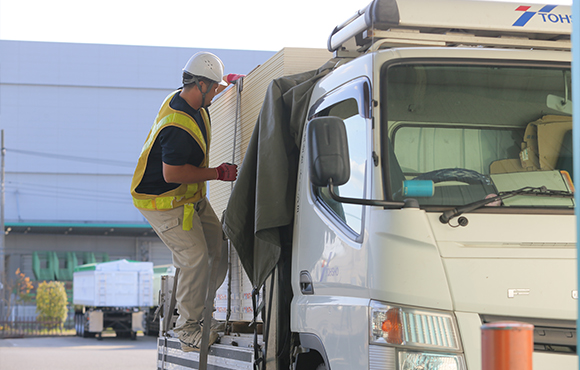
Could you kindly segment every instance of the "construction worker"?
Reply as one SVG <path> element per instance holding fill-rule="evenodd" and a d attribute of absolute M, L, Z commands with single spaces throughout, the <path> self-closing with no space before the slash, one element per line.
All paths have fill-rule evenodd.
<path fill-rule="evenodd" d="M 184 351 L 199 351 L 204 327 L 202 320 L 205 300 L 208 293 L 208 270 L 209 262 L 219 261 L 223 252 L 223 242 L 221 225 L 206 197 L 206 180 L 234 181 L 237 176 L 237 165 L 224 163 L 216 168 L 208 168 L 211 131 L 210 120 L 207 109 L 213 98 L 241 76 L 233 74 L 223 76 L 224 66 L 220 59 L 212 53 L 202 52 L 192 56 L 183 69 L 183 87 L 171 93 L 164 101 L 144 145 L 132 180 L 131 191 L 135 205 L 149 222 L 159 237 L 171 251 L 174 265 L 180 269 L 176 292 L 176 304 L 179 315 L 174 330 Z M 219 322 L 213 320 L 209 337 L 211 345 L 218 339 Z M 215 287 L 219 287 L 225 278 L 227 265 L 222 264 Z"/>

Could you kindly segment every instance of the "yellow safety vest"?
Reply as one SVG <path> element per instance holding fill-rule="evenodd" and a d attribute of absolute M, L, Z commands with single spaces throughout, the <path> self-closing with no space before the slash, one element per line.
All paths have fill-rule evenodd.
<path fill-rule="evenodd" d="M 183 229 L 190 230 L 192 226 L 194 204 L 206 195 L 206 183 L 182 184 L 177 188 L 158 195 L 138 193 L 134 191 L 141 182 L 145 172 L 149 155 L 156 139 L 163 128 L 170 126 L 175 126 L 181 128 L 191 135 L 203 151 L 204 157 L 200 167 L 207 167 L 209 162 L 208 158 L 210 137 L 210 126 L 209 117 L 205 109 L 201 107 L 200 111 L 207 134 L 207 144 L 196 121 L 189 115 L 183 112 L 172 109 L 169 104 L 175 94 L 180 93 L 180 89 L 169 95 L 163 103 L 142 149 L 132 180 L 131 191 L 134 205 L 139 209 L 164 211 L 184 206 Z"/>

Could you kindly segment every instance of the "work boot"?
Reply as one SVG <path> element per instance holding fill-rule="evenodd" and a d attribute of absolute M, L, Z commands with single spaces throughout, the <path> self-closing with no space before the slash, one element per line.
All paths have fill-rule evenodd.
<path fill-rule="evenodd" d="M 222 322 L 218 321 L 212 317 L 211 321 L 210 328 L 212 331 L 220 332 L 224 332 L 226 328 L 226 322 Z M 200 324 L 203 328 L 203 319 L 200 323 Z"/>
<path fill-rule="evenodd" d="M 226 328 L 226 322 L 222 322 L 218 321 L 213 318 L 212 317 L 211 322 L 210 329 L 213 331 L 220 332 L 224 332 Z"/>
<path fill-rule="evenodd" d="M 181 347 L 182 351 L 186 352 L 190 352 L 194 351 L 199 352 L 201 345 L 203 329 L 195 331 L 187 331 L 183 330 L 178 333 L 178 337 L 181 343 Z M 218 337 L 218 332 L 210 329 L 209 340 L 209 346 L 215 343 L 219 336 Z"/>

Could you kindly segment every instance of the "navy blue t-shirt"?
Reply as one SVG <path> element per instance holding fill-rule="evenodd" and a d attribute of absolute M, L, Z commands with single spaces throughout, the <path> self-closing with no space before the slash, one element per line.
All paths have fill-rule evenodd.
<path fill-rule="evenodd" d="M 153 145 L 149 155 L 143 179 L 136 189 L 136 193 L 158 195 L 176 188 L 181 184 L 165 182 L 162 169 L 162 162 L 171 165 L 178 166 L 186 164 L 190 164 L 199 167 L 204 159 L 203 151 L 197 142 L 184 129 L 174 126 L 169 126 L 162 129 L 156 139 Z M 171 100 L 169 105 L 173 109 L 184 112 L 192 117 L 197 123 L 206 142 L 207 142 L 207 135 L 201 114 L 198 110 L 193 109 L 187 102 L 176 93 Z"/>

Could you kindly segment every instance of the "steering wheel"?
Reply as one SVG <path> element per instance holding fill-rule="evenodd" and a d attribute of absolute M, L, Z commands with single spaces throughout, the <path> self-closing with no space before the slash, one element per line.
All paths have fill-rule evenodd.
<path fill-rule="evenodd" d="M 463 182 L 471 185 L 475 184 L 492 185 L 491 180 L 484 175 L 476 171 L 463 168 L 445 168 L 424 173 L 414 178 L 414 180 L 431 180 L 435 183 L 450 181 L 454 181 Z"/>

